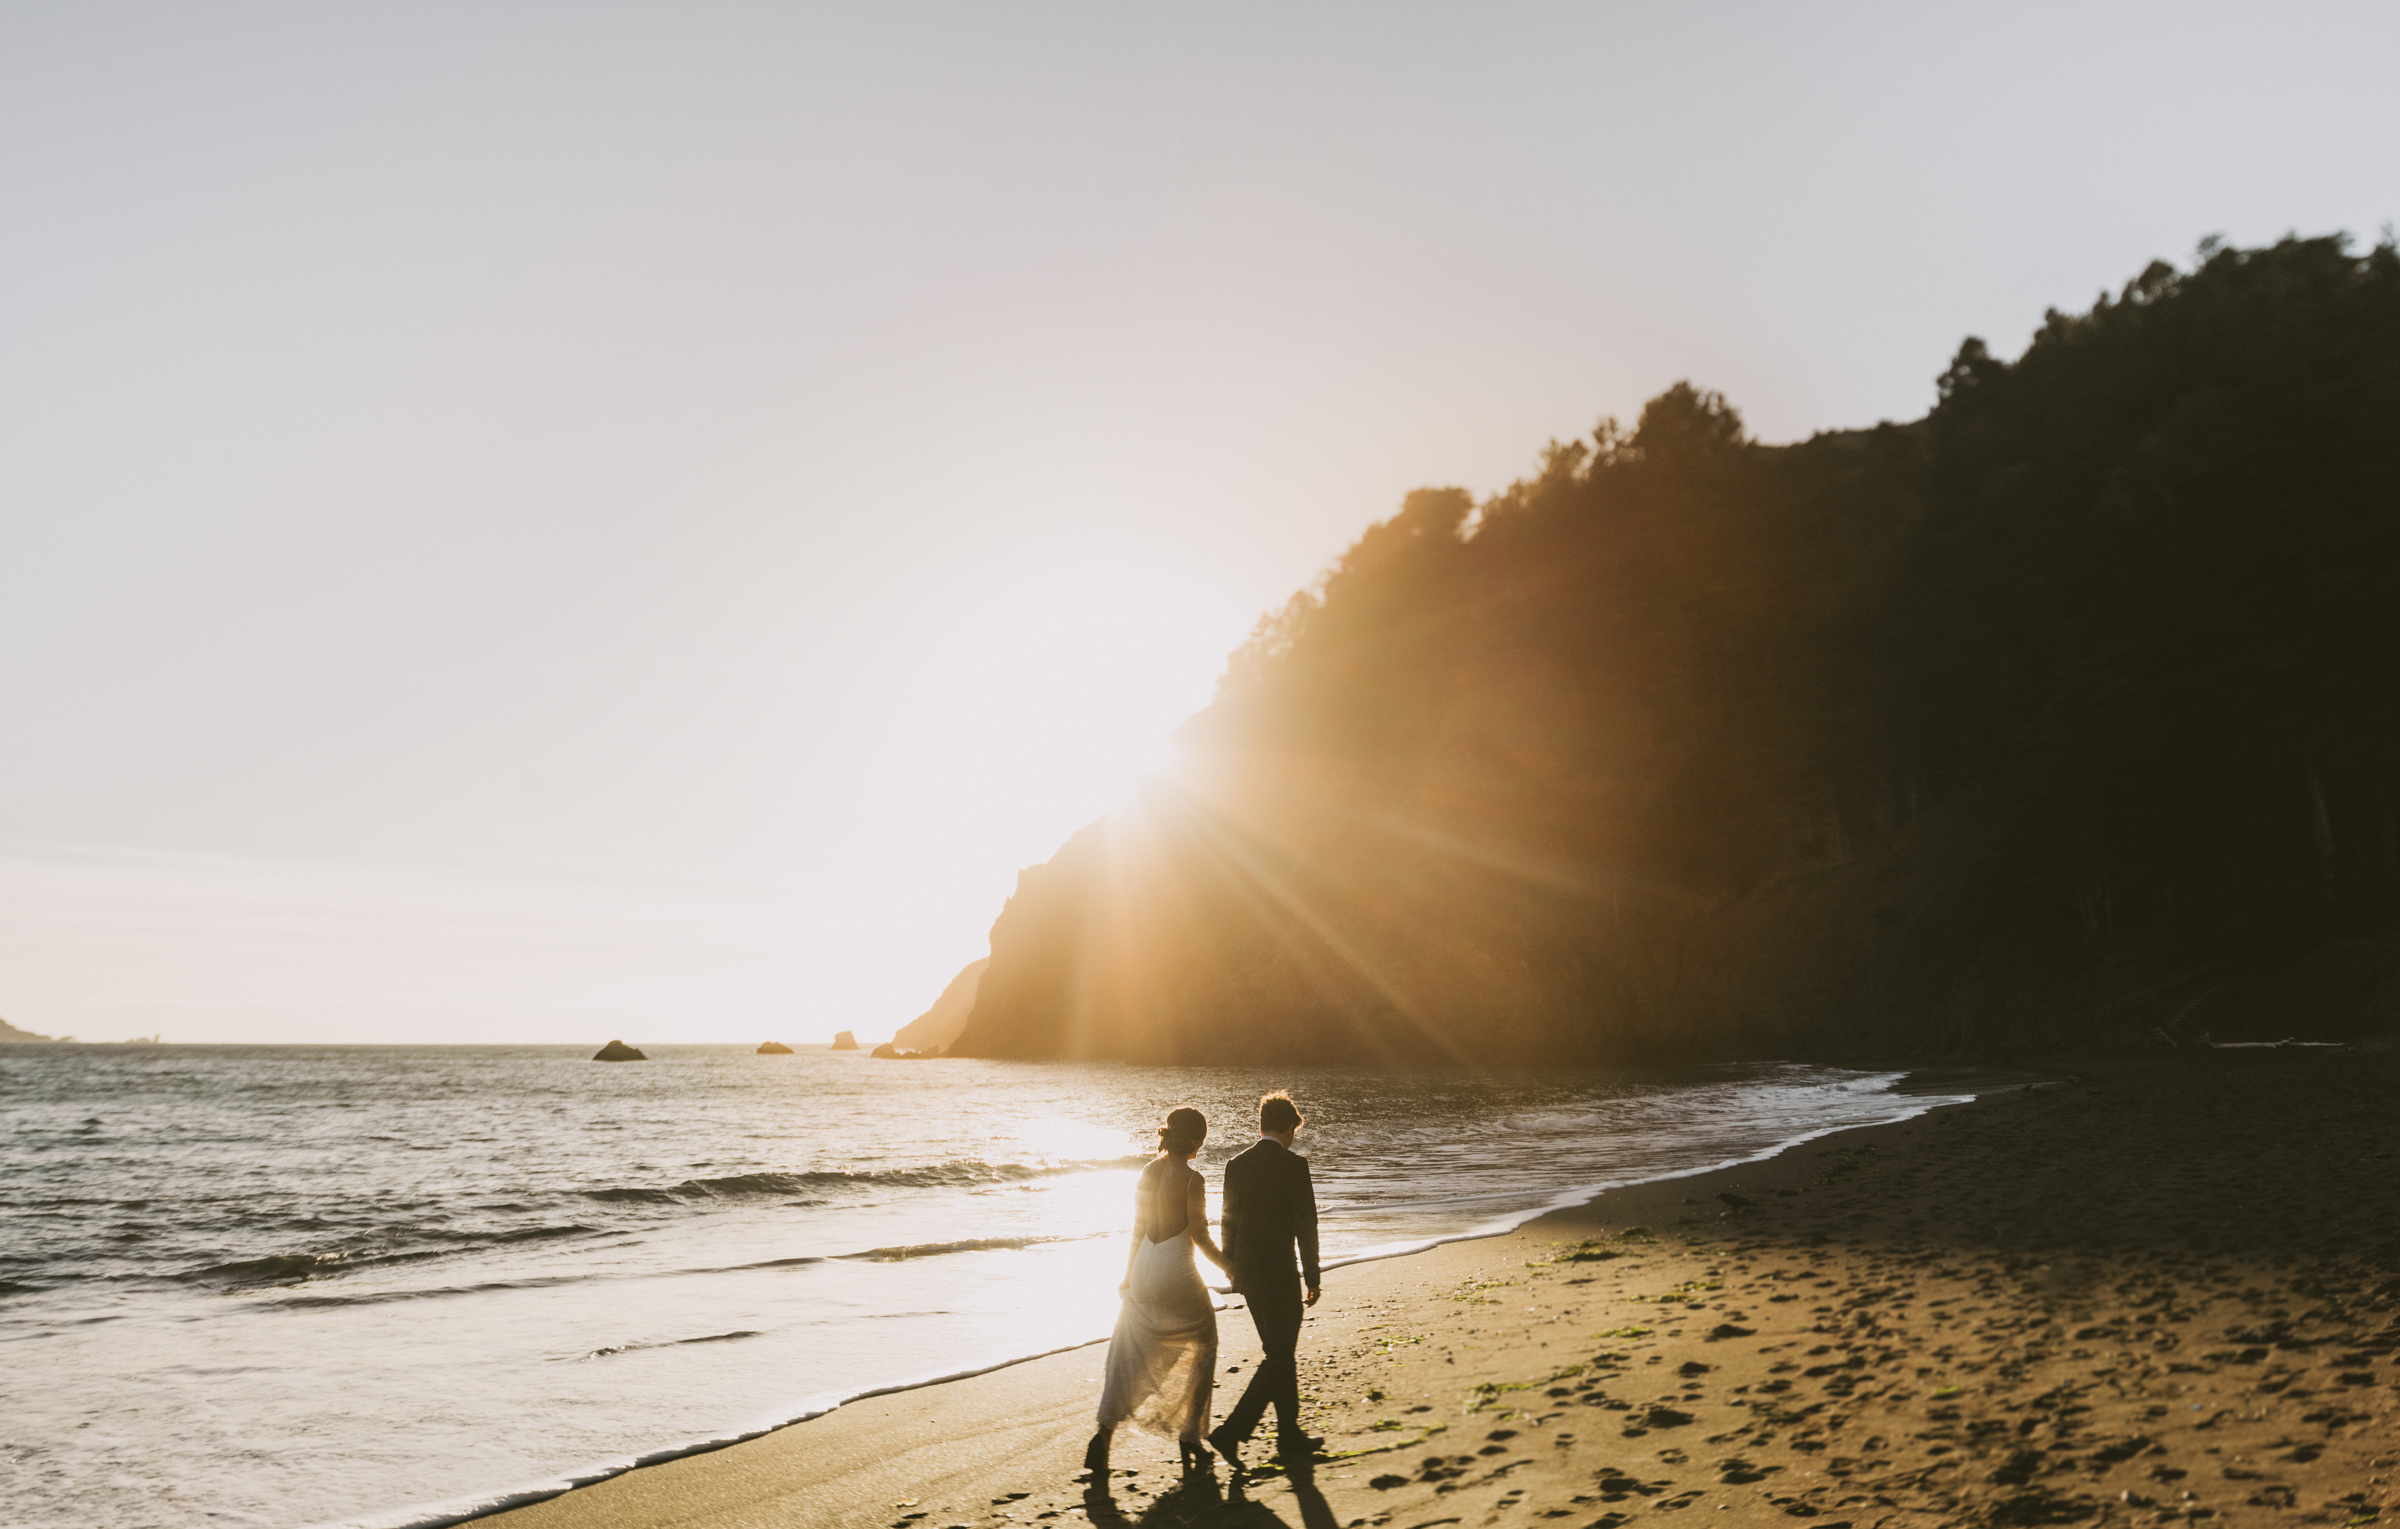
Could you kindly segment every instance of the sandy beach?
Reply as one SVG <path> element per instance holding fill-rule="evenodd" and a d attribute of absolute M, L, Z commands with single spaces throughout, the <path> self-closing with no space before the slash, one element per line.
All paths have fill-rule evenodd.
<path fill-rule="evenodd" d="M 1304 1395 L 1327 1456 L 1307 1468 L 1180 1479 L 1170 1442 L 1124 1434 L 1105 1484 L 1081 1479 L 1102 1351 L 1099 1344 L 957 1382 L 869 1399 L 734 1447 L 644 1469 L 478 1522 L 505 1529 L 888 1525 L 898 1529 L 1069 1523 L 1375 1529 L 1555 1522 L 1568 1529 L 1654 1522 L 1839 1526 L 2379 1522 L 2400 1457 L 2393 1425 L 2400 1257 L 2394 1094 L 2400 1055 L 2352 1051 L 2229 1050 L 2056 1064 L 2052 1085 L 2010 1088 L 1906 1123 L 1822 1137 L 1760 1164 L 1611 1193 L 1511 1234 L 1333 1271 L 1301 1344 Z M 1245 1313 L 1227 1311 L 1219 1411 L 1257 1358 Z"/>

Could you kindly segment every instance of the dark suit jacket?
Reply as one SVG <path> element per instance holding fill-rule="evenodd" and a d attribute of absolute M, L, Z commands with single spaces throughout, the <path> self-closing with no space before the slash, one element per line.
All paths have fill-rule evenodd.
<path fill-rule="evenodd" d="M 1236 1290 L 1249 1294 L 1289 1285 L 1295 1274 L 1295 1249 L 1302 1283 L 1311 1289 L 1320 1286 L 1317 1215 L 1308 1160 L 1270 1139 L 1264 1139 L 1228 1161 L 1223 1171 L 1222 1240 Z"/>

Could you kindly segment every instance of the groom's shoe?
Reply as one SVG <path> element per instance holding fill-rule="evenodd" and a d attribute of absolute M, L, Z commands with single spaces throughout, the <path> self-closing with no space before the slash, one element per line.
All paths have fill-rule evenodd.
<path fill-rule="evenodd" d="M 1236 1472 L 1242 1472 L 1244 1467 L 1239 1454 L 1239 1450 L 1244 1440 L 1233 1435 L 1227 1425 L 1221 1425 L 1206 1435 L 1208 1444 L 1227 1462 L 1229 1468 Z"/>
<path fill-rule="evenodd" d="M 1278 1434 L 1277 1455 L 1285 1460 L 1297 1460 L 1311 1458 L 1320 1452 L 1325 1441 L 1323 1436 L 1313 1436 L 1298 1432 Z"/>

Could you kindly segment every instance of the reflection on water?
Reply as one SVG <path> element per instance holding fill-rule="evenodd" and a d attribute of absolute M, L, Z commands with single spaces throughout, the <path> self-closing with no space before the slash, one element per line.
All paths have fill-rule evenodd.
<path fill-rule="evenodd" d="M 1215 1126 L 1199 1164 L 1208 1172 L 1251 1141 L 1257 1094 L 1288 1085 L 1306 1113 L 1329 1262 L 1508 1224 L 1602 1186 L 1706 1167 L 1825 1130 L 1893 1118 L 1928 1102 L 1888 1092 L 1896 1076 L 1777 1064 L 1645 1073 L 1462 1076 L 970 1062 L 904 1064 L 826 1053 L 761 1058 L 735 1047 L 653 1048 L 649 1064 L 597 1065 L 564 1048 L 8 1048 L 0 1057 L 0 1343 L 8 1344 L 12 1514 L 27 1524 L 295 1523 L 387 1516 L 785 1420 L 869 1387 L 997 1362 L 1105 1334 L 1112 1321 L 1133 1177 L 1167 1108 L 1196 1104 Z"/>

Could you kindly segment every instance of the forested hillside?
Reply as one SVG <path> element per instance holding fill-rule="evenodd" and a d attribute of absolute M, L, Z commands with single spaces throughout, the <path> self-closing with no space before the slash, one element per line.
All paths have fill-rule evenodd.
<path fill-rule="evenodd" d="M 1188 770 L 1028 871 L 1000 917 L 962 1055 L 1271 1060 L 1563 1059 L 1785 1054 L 2001 1055 L 2065 1043 L 2149 1043 L 2201 1034 L 2388 1031 L 2400 1015 L 2400 256 L 2320 238 L 2247 251 L 2206 247 L 2190 272 L 2157 264 L 2082 315 L 2054 314 L 2014 363 L 1965 342 L 1924 420 L 1762 447 L 1723 398 L 1681 384 L 1585 441 L 1549 447 L 1534 476 L 1479 504 L 1460 489 L 1420 489 L 1235 654 L 1215 703 L 1183 730 Z"/>

